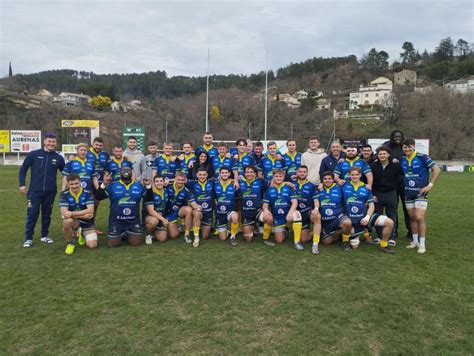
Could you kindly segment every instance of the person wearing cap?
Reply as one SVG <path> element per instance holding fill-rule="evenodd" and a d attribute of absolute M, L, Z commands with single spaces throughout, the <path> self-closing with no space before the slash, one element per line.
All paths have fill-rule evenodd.
<path fill-rule="evenodd" d="M 47 133 L 43 142 L 43 148 L 30 152 L 26 157 L 19 171 L 19 191 L 27 196 L 27 212 L 25 228 L 25 238 L 23 247 L 28 248 L 33 245 L 33 236 L 36 223 L 41 211 L 41 236 L 40 241 L 47 244 L 51 244 L 55 241 L 48 236 L 53 204 L 57 193 L 57 173 L 62 171 L 65 166 L 64 158 L 55 150 L 57 143 L 57 136 L 53 133 Z M 27 172 L 31 169 L 29 189 L 26 186 L 26 180 Z"/>

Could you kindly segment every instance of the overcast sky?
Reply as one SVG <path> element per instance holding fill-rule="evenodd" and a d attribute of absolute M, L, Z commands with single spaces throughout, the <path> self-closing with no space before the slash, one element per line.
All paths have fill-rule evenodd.
<path fill-rule="evenodd" d="M 354 54 L 359 57 L 373 47 L 389 52 L 391 61 L 398 58 L 403 41 L 411 41 L 421 53 L 426 47 L 431 52 L 442 38 L 449 36 L 456 42 L 459 37 L 473 43 L 474 1 L 417 1 L 256 1 L 124 1 L 66 1 L 12 1 L 0 0 L 0 78 L 8 74 L 8 63 L 11 59 L 14 73 L 30 73 L 53 69 L 71 69 L 91 71 L 98 73 L 125 73 L 164 70 L 170 75 L 206 75 L 207 48 L 210 48 L 210 72 L 221 74 L 255 73 L 265 69 L 265 53 L 268 52 L 268 67 L 274 69 L 317 56 L 342 56 Z"/>

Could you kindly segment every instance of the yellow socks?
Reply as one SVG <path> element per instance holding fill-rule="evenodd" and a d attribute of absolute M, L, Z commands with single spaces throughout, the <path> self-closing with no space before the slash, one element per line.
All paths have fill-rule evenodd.
<path fill-rule="evenodd" d="M 292 225 L 294 236 L 294 241 L 295 243 L 300 242 L 301 233 L 302 229 L 302 225 L 301 221 L 297 221 L 299 222 L 293 222 Z"/>
<path fill-rule="evenodd" d="M 195 237 L 199 236 L 200 227 L 193 227 L 193 232 Z"/>
<path fill-rule="evenodd" d="M 313 244 L 319 244 L 320 240 L 320 235 L 314 234 L 313 235 Z"/>
<path fill-rule="evenodd" d="M 345 242 L 349 242 L 350 236 L 350 234 L 343 234 L 342 237 L 342 241 Z"/>
<path fill-rule="evenodd" d="M 271 234 L 272 230 L 272 226 L 265 224 L 264 223 L 263 240 L 268 240 Z"/>
<path fill-rule="evenodd" d="M 231 223 L 231 236 L 235 236 L 238 232 L 239 227 L 239 223 Z"/>
<path fill-rule="evenodd" d="M 185 229 L 185 236 L 189 236 L 190 232 L 190 230 L 189 229 Z"/>
<path fill-rule="evenodd" d="M 383 248 L 387 247 L 388 245 L 388 241 L 386 240 L 381 240 L 380 242 L 380 246 Z"/>

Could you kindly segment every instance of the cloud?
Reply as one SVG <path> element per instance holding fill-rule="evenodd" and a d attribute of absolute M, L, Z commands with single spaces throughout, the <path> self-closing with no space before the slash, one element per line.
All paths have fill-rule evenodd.
<path fill-rule="evenodd" d="M 342 2 L 304 1 L 293 2 L 273 1 L 240 2 L 228 1 L 195 2 L 111 1 L 46 1 L 31 3 L 0 0 L 1 5 L 0 58 L 0 76 L 7 75 L 8 61 L 12 60 L 14 73 L 30 73 L 44 70 L 65 68 L 92 71 L 99 73 L 125 73 L 164 70 L 170 75 L 205 75 L 207 68 L 207 48 L 211 54 L 210 68 L 212 73 L 226 74 L 255 73 L 265 69 L 265 54 L 268 53 L 268 66 L 273 69 L 316 56 L 342 56 L 352 54 L 359 56 L 374 47 L 389 52 L 392 61 L 398 57 L 403 41 L 412 41 L 418 50 L 433 50 L 441 38 L 451 36 L 455 41 L 460 37 L 472 42 L 473 3 L 469 1 L 430 1 L 393 2 L 389 1 L 346 1 Z"/>

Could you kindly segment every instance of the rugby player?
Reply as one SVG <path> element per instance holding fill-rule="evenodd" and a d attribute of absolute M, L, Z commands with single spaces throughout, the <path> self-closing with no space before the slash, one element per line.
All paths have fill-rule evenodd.
<path fill-rule="evenodd" d="M 101 137 L 95 137 L 92 144 L 89 148 L 87 152 L 86 159 L 94 165 L 95 171 L 98 175 L 98 184 L 102 183 L 105 171 L 105 167 L 107 163 L 110 158 L 107 152 L 103 151 L 104 141 Z"/>
<path fill-rule="evenodd" d="M 111 175 L 113 181 L 117 181 L 120 180 L 120 172 L 121 168 L 125 167 L 134 168 L 131 162 L 127 160 L 123 157 L 123 149 L 121 145 L 115 145 L 112 152 L 113 156 L 106 164 L 105 169 L 104 167 L 105 172 L 109 172 Z M 135 179 L 134 174 L 131 179 Z"/>
<path fill-rule="evenodd" d="M 87 156 L 88 148 L 87 144 L 81 143 L 77 145 L 76 152 L 77 156 L 66 164 L 62 172 L 63 178 L 61 191 L 65 190 L 68 184 L 67 177 L 70 173 L 78 174 L 80 178 L 81 182 L 81 187 L 92 194 L 93 188 L 97 189 L 99 185 L 98 180 L 99 174 L 95 170 L 95 166 L 94 162 L 88 161 L 86 157 Z"/>
<path fill-rule="evenodd" d="M 334 178 L 337 184 L 343 186 L 346 182 L 350 181 L 349 169 L 352 167 L 359 167 L 361 171 L 365 176 L 367 182 L 366 186 L 370 191 L 372 189 L 373 179 L 373 175 L 370 167 L 367 162 L 361 159 L 358 155 L 358 151 L 357 146 L 353 145 L 349 145 L 346 149 L 346 157 L 342 161 L 338 163 L 334 171 Z"/>
<path fill-rule="evenodd" d="M 191 143 L 187 142 L 182 145 L 182 149 L 183 153 L 182 154 L 178 156 L 178 162 L 179 170 L 185 174 L 187 177 L 189 173 L 189 172 L 193 167 L 196 157 L 193 151 L 193 147 Z"/>
<path fill-rule="evenodd" d="M 203 239 L 209 239 L 213 221 L 214 207 L 214 194 L 212 181 L 208 180 L 208 172 L 205 167 L 198 167 L 196 175 L 198 180 L 188 180 L 187 185 L 193 195 L 196 204 L 193 210 L 193 236 L 194 234 L 193 246 L 198 247 L 200 243 L 200 232 Z"/>
<path fill-rule="evenodd" d="M 137 246 L 143 243 L 143 230 L 140 218 L 140 203 L 143 197 L 147 201 L 154 199 L 146 195 L 147 191 L 144 186 L 134 181 L 132 168 L 128 166 L 124 166 L 119 170 L 120 178 L 118 181 L 112 181 L 111 173 L 107 173 L 104 177 L 104 181 L 97 191 L 97 197 L 99 200 L 110 199 L 110 207 L 108 233 L 108 247 L 119 247 L 122 243 L 122 239 L 127 239 L 130 246 Z"/>
<path fill-rule="evenodd" d="M 171 142 L 163 142 L 163 154 L 157 157 L 154 162 L 152 169 L 153 169 L 153 176 L 158 174 L 164 177 L 165 181 L 174 179 L 178 166 L 176 161 L 176 157 L 172 155 L 173 147 Z"/>
<path fill-rule="evenodd" d="M 349 242 L 352 225 L 350 218 L 345 213 L 343 190 L 334 181 L 334 173 L 331 171 L 325 171 L 322 176 L 323 183 L 322 190 L 318 193 L 317 197 L 319 201 L 322 226 L 321 237 L 321 241 L 325 246 L 329 246 L 337 240 L 336 230 L 341 230 L 342 234 L 342 248 L 346 251 L 350 251 Z"/>
<path fill-rule="evenodd" d="M 259 178 L 263 178 L 268 181 L 268 182 L 272 180 L 273 170 L 278 169 L 285 169 L 285 162 L 283 158 L 279 155 L 277 155 L 277 147 L 276 142 L 272 141 L 267 144 L 267 153 L 260 161 L 258 167 L 258 174 Z"/>
<path fill-rule="evenodd" d="M 218 154 L 211 158 L 211 162 L 213 171 L 214 173 L 214 177 L 212 178 L 218 179 L 219 177 L 219 172 L 221 167 L 225 166 L 231 168 L 233 164 L 232 158 L 229 152 L 228 151 L 228 147 L 226 143 L 224 142 L 220 142 L 217 147 Z"/>
<path fill-rule="evenodd" d="M 214 193 L 216 201 L 216 223 L 219 239 L 223 241 L 227 240 L 227 226 L 229 221 L 231 223 L 230 234 L 230 242 L 233 247 L 237 246 L 236 234 L 237 234 L 239 226 L 239 219 L 236 210 L 236 201 L 237 189 L 235 182 L 230 178 L 231 172 L 229 168 L 225 166 L 220 168 L 220 177 L 214 184 Z"/>
<path fill-rule="evenodd" d="M 401 166 L 404 173 L 405 193 L 405 202 L 409 217 L 413 240 L 407 247 L 411 249 L 417 248 L 417 252 L 421 254 L 426 252 L 425 240 L 426 238 L 426 230 L 425 215 L 428 204 L 428 193 L 432 188 L 438 177 L 441 171 L 434 161 L 427 155 L 417 153 L 415 149 L 415 141 L 412 139 L 407 139 L 403 141 L 403 151 L 405 155 L 401 159 Z M 430 179 L 430 170 L 432 174 Z"/>
<path fill-rule="evenodd" d="M 281 243 L 285 241 L 286 227 L 291 222 L 294 236 L 294 247 L 301 252 L 304 248 L 300 240 L 302 225 L 300 212 L 297 211 L 298 202 L 296 192 L 284 182 L 285 174 L 284 169 L 275 169 L 273 173 L 273 179 L 272 183 L 265 193 L 262 206 L 263 212 L 263 219 L 266 225 L 273 226 L 273 232 L 276 243 Z M 269 231 L 264 227 L 264 240 L 268 239 Z"/>
<path fill-rule="evenodd" d="M 234 157 L 233 166 L 233 170 L 234 182 L 238 182 L 239 177 L 244 177 L 244 167 L 251 165 L 255 165 L 255 161 L 253 157 L 246 152 L 247 143 L 245 139 L 239 139 L 235 142 L 238 150 L 238 152 Z"/>
<path fill-rule="evenodd" d="M 301 160 L 302 154 L 296 151 L 297 149 L 297 140 L 289 138 L 286 144 L 289 151 L 282 156 L 285 162 L 286 172 L 286 176 L 285 181 L 293 181 L 297 179 L 296 173 L 301 165 Z"/>
<path fill-rule="evenodd" d="M 80 240 L 85 239 L 86 246 L 92 249 L 97 248 L 97 234 L 94 227 L 94 200 L 91 193 L 82 188 L 79 174 L 72 173 L 65 177 L 69 188 L 61 193 L 59 204 L 61 216 L 63 220 L 62 224 L 65 238 L 67 245 L 65 253 L 69 255 L 73 254 L 77 240 L 81 244 Z"/>
<path fill-rule="evenodd" d="M 198 154 L 203 151 L 207 152 L 210 158 L 214 157 L 218 154 L 217 149 L 214 147 L 213 142 L 213 135 L 209 132 L 205 132 L 203 136 L 203 144 L 196 149 L 195 153 L 196 157 L 200 155 Z"/>
<path fill-rule="evenodd" d="M 169 222 L 166 212 L 169 200 L 168 191 L 164 186 L 164 178 L 160 175 L 156 175 L 153 179 L 152 195 L 153 199 L 145 201 L 146 215 L 144 221 L 147 234 L 145 238 L 145 243 L 148 245 L 152 244 L 152 238 L 153 234 L 157 241 L 164 242 L 167 240 L 167 230 Z M 150 193 L 148 196 L 151 197 Z"/>
<path fill-rule="evenodd" d="M 312 250 L 313 254 L 319 254 L 319 245 L 321 229 L 321 218 L 318 210 L 319 206 L 319 202 L 317 198 L 317 188 L 307 179 L 308 171 L 308 166 L 303 165 L 298 168 L 296 175 L 297 178 L 293 182 L 297 194 L 298 206 L 297 210 L 300 212 L 302 220 L 301 242 L 304 243 L 313 240 L 313 245 Z M 310 226 L 313 222 L 313 236 L 310 235 Z"/>
<path fill-rule="evenodd" d="M 193 195 L 186 186 L 186 178 L 183 172 L 177 171 L 173 182 L 167 185 L 166 189 L 167 189 L 169 198 L 167 212 L 166 211 L 168 221 L 169 219 L 168 230 L 168 235 L 171 239 L 175 239 L 179 237 L 178 218 L 182 218 L 184 221 L 185 230 L 184 237 L 185 242 L 190 244 L 192 241 L 189 235 L 192 226 L 193 216 L 193 208 L 198 208 L 197 204 L 195 203 Z"/>
<path fill-rule="evenodd" d="M 95 171 L 98 175 L 98 185 L 100 185 L 103 181 L 105 170 L 106 165 L 110 158 L 109 154 L 103 150 L 104 140 L 100 137 L 96 137 L 93 141 L 92 145 L 90 146 L 86 156 L 87 160 L 94 164 Z M 96 216 L 99 208 L 100 202 L 95 196 L 96 187 L 93 191 L 95 205 L 94 208 L 94 216 Z M 99 234 L 102 234 L 102 231 L 98 230 L 95 231 Z"/>
<path fill-rule="evenodd" d="M 256 168 L 253 166 L 247 166 L 245 169 L 244 177 L 239 179 L 239 192 L 242 198 L 242 213 L 243 235 L 246 242 L 250 242 L 254 240 L 254 228 L 257 222 L 263 223 L 262 206 L 263 194 L 267 184 L 263 179 L 256 178 Z M 267 239 L 263 241 L 268 245 L 273 246 L 276 245 Z"/>
<path fill-rule="evenodd" d="M 384 215 L 374 214 L 375 208 L 373 197 L 371 192 L 361 180 L 361 170 L 358 166 L 349 168 L 350 182 L 346 182 L 342 189 L 343 189 L 345 209 L 347 215 L 351 220 L 353 233 L 350 240 L 350 244 L 353 249 L 358 249 L 360 242 L 359 236 L 363 234 L 365 229 L 371 230 L 375 226 L 382 227 L 382 238 L 380 242 L 380 249 L 385 252 L 392 254 L 396 252 L 387 245 L 393 230 L 394 222 L 393 220 Z"/>
<path fill-rule="evenodd" d="M 258 141 L 254 144 L 253 151 L 251 154 L 251 155 L 255 161 L 255 164 L 258 165 L 260 161 L 264 156 L 263 153 L 264 147 L 262 142 Z"/>

